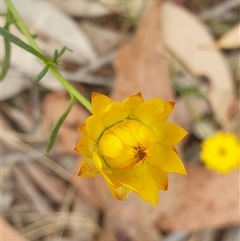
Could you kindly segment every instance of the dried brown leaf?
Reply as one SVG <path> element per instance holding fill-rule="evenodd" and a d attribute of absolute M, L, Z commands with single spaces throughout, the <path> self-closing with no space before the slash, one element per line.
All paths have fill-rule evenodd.
<path fill-rule="evenodd" d="M 219 39 L 219 40 L 215 42 L 214 46 L 218 48 L 224 49 L 228 49 L 239 48 L 240 46 L 240 23 L 239 23 L 232 28 Z"/>
<path fill-rule="evenodd" d="M 104 16 L 109 14 L 109 12 L 102 4 L 97 1 L 81 0 L 82 1 L 76 0 L 70 0 L 66 1 L 58 0 L 52 0 L 53 4 L 57 6 L 60 9 L 74 16 L 79 17 L 99 17 Z M 47 3 L 50 0 L 46 0 Z"/>
<path fill-rule="evenodd" d="M 195 16 L 186 10 L 169 2 L 165 2 L 160 15 L 160 21 L 162 21 L 164 44 L 171 49 L 193 74 L 198 75 L 206 76 L 210 82 L 210 86 L 208 94 L 208 98 L 217 119 L 224 128 L 228 121 L 228 111 L 233 98 L 233 84 L 230 70 L 224 57 L 218 50 L 210 50 L 205 47 L 211 45 L 215 42 L 207 29 Z"/>
<path fill-rule="evenodd" d="M 134 38 L 131 43 L 124 46 L 120 49 L 118 57 L 115 62 L 115 66 L 117 73 L 117 77 L 115 81 L 115 88 L 112 94 L 113 98 L 120 100 L 127 96 L 134 94 L 140 91 L 143 93 L 144 98 L 148 99 L 159 96 L 166 100 L 173 100 L 174 96 L 167 71 L 167 63 L 164 56 L 159 53 L 162 48 L 162 41 L 161 26 L 159 21 L 160 9 L 160 1 L 149 1 L 150 5 L 147 14 L 141 23 Z"/>
<path fill-rule="evenodd" d="M 112 50 L 119 44 L 123 41 L 125 41 L 130 38 L 129 37 L 125 32 L 122 32 L 109 29 L 90 23 L 86 21 L 81 23 L 82 28 L 84 29 L 91 40 L 97 51 L 100 55 L 106 54 L 107 53 Z"/>
<path fill-rule="evenodd" d="M 27 241 L 27 239 L 25 238 L 19 233 L 9 224 L 2 218 L 0 218 L 0 227 L 1 225 L 0 232 L 0 236 L 2 241 L 5 241 L 9 240 L 14 241 Z"/>
<path fill-rule="evenodd" d="M 170 185 L 169 189 L 163 196 L 158 211 L 157 225 L 161 230 L 168 231 L 179 229 L 192 230 L 210 228 L 217 228 L 237 224 L 239 220 L 240 211 L 239 206 L 239 197 L 240 193 L 239 184 L 239 170 L 234 171 L 228 175 L 224 175 L 208 170 L 201 166 L 189 165 L 187 167 L 188 175 L 185 177 L 177 175 L 171 176 Z"/>

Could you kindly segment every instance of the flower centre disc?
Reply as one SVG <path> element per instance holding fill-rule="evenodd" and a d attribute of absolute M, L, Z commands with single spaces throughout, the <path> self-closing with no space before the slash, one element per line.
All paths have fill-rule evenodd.
<path fill-rule="evenodd" d="M 100 153 L 109 166 L 115 169 L 128 170 L 132 170 L 139 163 L 145 163 L 153 155 L 157 145 L 157 141 L 156 136 L 152 129 L 149 126 L 138 121 L 127 119 L 123 121 L 114 125 L 110 129 L 105 130 L 99 141 L 99 149 Z"/>
<path fill-rule="evenodd" d="M 226 156 L 227 153 L 225 149 L 224 148 L 220 148 L 219 151 L 219 155 L 222 156 Z"/>
<path fill-rule="evenodd" d="M 140 146 L 136 146 L 138 147 L 135 147 L 135 149 L 137 152 L 135 156 L 135 158 L 139 159 L 139 161 L 142 161 L 146 158 L 147 154 L 145 152 L 145 148 Z"/>

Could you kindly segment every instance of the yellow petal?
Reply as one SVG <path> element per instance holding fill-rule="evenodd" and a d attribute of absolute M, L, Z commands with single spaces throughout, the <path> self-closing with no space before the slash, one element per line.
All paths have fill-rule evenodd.
<path fill-rule="evenodd" d="M 111 104 L 113 102 L 110 98 L 102 94 L 95 92 L 93 92 L 92 95 L 92 109 L 93 115 L 101 113 L 103 113 L 110 103 Z"/>
<path fill-rule="evenodd" d="M 158 120 L 161 121 L 166 121 L 169 116 L 171 113 L 174 107 L 175 103 L 173 102 L 171 102 L 163 101 L 164 110 L 162 114 L 160 119 Z"/>
<path fill-rule="evenodd" d="M 106 161 L 111 168 L 115 169 L 126 170 L 131 170 L 134 168 L 138 161 L 139 160 L 135 157 L 134 150 L 132 152 L 130 148 L 124 148 L 124 149 L 121 155 L 117 157 L 113 158 L 112 158 L 105 156 Z"/>
<path fill-rule="evenodd" d="M 162 171 L 158 168 L 155 168 L 149 165 L 149 171 L 150 171 L 152 176 L 156 181 L 159 189 L 164 190 L 164 191 L 168 189 L 168 178 L 167 173 Z"/>
<path fill-rule="evenodd" d="M 81 123 L 83 124 L 78 124 L 77 127 L 80 133 L 85 134 L 86 134 L 86 130 L 85 123 Z"/>
<path fill-rule="evenodd" d="M 130 147 L 134 147 L 138 145 L 138 140 L 133 134 L 133 126 L 138 136 L 138 131 L 140 126 L 142 123 L 135 121 L 133 121 L 137 123 L 130 123 L 134 120 L 124 120 L 124 121 L 120 123 L 115 125 L 114 128 L 108 130 L 110 131 L 107 131 L 119 138 L 123 144 L 124 145 Z"/>
<path fill-rule="evenodd" d="M 102 172 L 100 173 L 104 179 L 107 183 L 108 185 L 112 185 L 114 188 L 118 188 L 118 187 L 122 186 L 113 175 L 111 171 L 112 170 L 107 170 L 106 172 Z"/>
<path fill-rule="evenodd" d="M 178 143 L 181 139 L 187 135 L 187 131 L 182 128 L 179 126 L 172 123 L 164 122 L 155 122 L 155 123 L 151 125 L 152 128 L 157 136 L 157 140 L 164 145 L 174 145 Z"/>
<path fill-rule="evenodd" d="M 139 147 L 149 158 L 153 155 L 157 146 L 157 141 L 156 136 L 153 130 L 148 126 L 139 121 L 126 119 L 116 124 L 110 128 L 105 131 L 99 140 L 99 151 L 101 155 L 105 157 L 105 159 L 109 166 L 114 169 L 129 170 L 133 169 L 138 162 L 142 160 L 138 155 Z"/>
<path fill-rule="evenodd" d="M 160 120 L 163 113 L 164 109 L 163 101 L 159 98 L 155 98 L 148 101 L 142 103 L 135 109 L 133 111 L 129 116 L 130 118 L 138 120 L 146 124 L 150 125 L 152 122 Z"/>
<path fill-rule="evenodd" d="M 105 162 L 101 156 L 98 152 L 97 148 L 96 147 L 93 153 L 93 157 L 94 165 L 95 165 L 97 169 L 106 181 L 108 183 L 116 188 L 117 188 L 121 185 L 115 177 L 113 173 L 111 168 L 108 166 L 107 166 Z"/>
<path fill-rule="evenodd" d="M 131 191 L 125 187 L 121 186 L 122 187 L 115 188 L 111 185 L 107 183 L 110 191 L 113 196 L 118 200 L 121 200 L 126 199 Z"/>
<path fill-rule="evenodd" d="M 74 149 L 75 150 L 85 157 L 87 157 L 91 158 L 92 156 L 93 147 L 94 143 L 89 137 L 88 135 L 83 135 L 79 140 L 76 145 Z"/>
<path fill-rule="evenodd" d="M 139 105 L 144 102 L 144 100 L 141 93 L 140 92 L 135 95 L 133 95 L 123 100 L 122 102 L 127 110 L 130 111 L 133 109 L 134 109 Z"/>
<path fill-rule="evenodd" d="M 103 171 L 102 162 L 101 158 L 99 156 L 95 150 L 93 153 L 93 158 L 94 164 L 98 171 L 102 172 Z"/>
<path fill-rule="evenodd" d="M 158 168 L 163 171 L 166 172 L 172 172 L 179 173 L 185 175 L 187 174 L 184 166 L 183 163 L 176 152 L 175 152 L 173 147 L 167 147 L 159 145 L 155 155 L 149 162 L 149 164 L 153 167 Z"/>
<path fill-rule="evenodd" d="M 99 172 L 96 168 L 92 159 L 88 158 L 84 158 L 82 162 L 81 163 L 78 174 L 80 176 L 88 178 L 93 177 L 99 174 Z"/>
<path fill-rule="evenodd" d="M 131 120 L 125 120 L 121 126 L 119 123 L 120 128 L 115 131 L 120 139 L 124 142 L 125 145 L 134 146 L 138 143 L 152 142 L 156 142 L 156 136 L 154 132 L 149 126 L 144 124 L 139 121 Z M 131 143 L 130 139 L 132 139 L 132 145 Z M 119 131 L 119 136 L 118 134 Z M 128 136 L 129 138 L 126 137 Z"/>
<path fill-rule="evenodd" d="M 156 181 L 152 174 L 151 169 L 149 169 L 148 165 L 144 165 L 136 171 L 140 182 L 140 188 L 138 193 L 137 193 L 142 199 L 155 206 L 157 206 L 159 195 L 158 185 L 157 180 Z"/>
<path fill-rule="evenodd" d="M 99 150 L 100 152 L 103 156 L 113 158 L 118 157 L 122 154 L 123 148 L 122 142 L 121 142 L 119 138 L 111 134 L 105 133 L 107 134 L 102 134 L 104 135 L 100 138 L 99 145 Z"/>
<path fill-rule="evenodd" d="M 113 102 L 108 108 L 102 115 L 101 121 L 103 126 L 106 128 L 123 120 L 128 117 L 128 113 L 123 104 L 119 103 Z"/>
<path fill-rule="evenodd" d="M 112 172 L 114 176 L 120 184 L 121 184 L 128 189 L 132 191 L 138 192 L 140 187 L 140 183 L 137 177 L 135 172 L 133 171 L 121 171 L 113 169 Z"/>
<path fill-rule="evenodd" d="M 90 138 L 94 141 L 97 142 L 98 139 L 104 130 L 105 129 L 103 125 L 102 124 L 101 120 L 102 116 L 103 115 L 99 114 L 97 115 L 93 115 L 87 118 L 86 123 L 86 128 Z"/>

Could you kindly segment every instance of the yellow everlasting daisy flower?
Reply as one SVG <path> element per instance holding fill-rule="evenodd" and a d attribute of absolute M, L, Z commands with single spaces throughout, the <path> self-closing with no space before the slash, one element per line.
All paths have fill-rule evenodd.
<path fill-rule="evenodd" d="M 228 173 L 233 170 L 238 168 L 240 163 L 240 145 L 237 136 L 232 133 L 226 133 L 219 131 L 221 132 L 218 132 L 214 135 L 209 137 L 205 140 L 204 141 L 201 146 L 202 150 L 200 154 L 200 156 L 205 165 L 210 169 L 214 170 L 221 173 Z"/>
<path fill-rule="evenodd" d="M 126 198 L 130 192 L 135 192 L 144 200 L 156 206 L 158 201 L 158 189 L 166 190 L 168 186 L 167 172 L 175 172 L 186 175 L 186 170 L 174 147 L 187 133 L 184 129 L 174 124 L 166 122 L 174 106 L 174 102 L 166 102 L 158 98 L 145 101 L 140 93 L 124 99 L 121 103 L 115 102 L 106 96 L 98 93 L 92 93 L 92 101 L 93 115 L 87 118 L 85 123 L 77 126 L 82 136 L 76 144 L 75 150 L 84 157 L 79 170 L 79 176 L 88 177 L 93 177 L 99 174 L 105 179 L 113 196 L 119 200 Z"/>

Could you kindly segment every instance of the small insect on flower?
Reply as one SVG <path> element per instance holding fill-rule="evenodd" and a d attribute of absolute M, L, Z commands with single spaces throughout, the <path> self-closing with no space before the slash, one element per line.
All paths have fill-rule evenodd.
<path fill-rule="evenodd" d="M 92 116 L 88 117 L 85 123 L 78 125 L 78 129 L 82 135 L 75 147 L 76 151 L 81 154 L 84 158 L 80 166 L 78 175 L 85 177 L 93 177 L 99 174 L 105 179 L 110 191 L 114 197 L 120 200 L 127 198 L 129 192 L 135 192 L 144 200 L 156 206 L 158 202 L 159 190 L 167 190 L 168 184 L 167 172 L 174 172 L 186 175 L 186 170 L 174 147 L 187 133 L 184 129 L 172 123 L 166 122 L 174 106 L 174 102 L 166 102 L 156 97 L 145 102 L 140 92 L 121 101 L 121 103 L 113 101 L 107 96 L 97 93 L 92 93 Z"/>
<path fill-rule="evenodd" d="M 201 151 L 200 155 L 201 159 L 206 166 L 208 168 L 216 171 L 222 173 L 228 173 L 235 169 L 239 168 L 240 162 L 240 144 L 238 139 L 236 135 L 232 133 L 226 133 L 219 131 L 214 135 L 209 137 L 205 140 L 203 142 L 201 146 Z"/>

